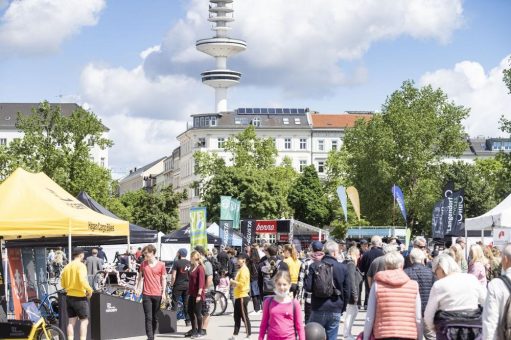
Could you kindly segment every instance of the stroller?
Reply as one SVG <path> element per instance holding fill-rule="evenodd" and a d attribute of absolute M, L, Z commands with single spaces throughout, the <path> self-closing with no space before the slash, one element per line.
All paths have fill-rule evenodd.
<path fill-rule="evenodd" d="M 436 336 L 436 340 L 483 340 L 482 329 L 482 308 L 480 307 L 475 310 L 445 311 L 438 311 L 435 316 Z"/>

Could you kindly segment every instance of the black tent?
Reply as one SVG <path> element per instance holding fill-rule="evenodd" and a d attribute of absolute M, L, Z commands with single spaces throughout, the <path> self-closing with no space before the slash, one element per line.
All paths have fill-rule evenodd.
<path fill-rule="evenodd" d="M 190 224 L 188 224 L 181 228 L 161 237 L 161 243 L 186 244 L 190 243 Z M 213 235 L 208 233 L 207 235 L 208 239 L 208 244 L 221 245 L 221 239 Z"/>
<path fill-rule="evenodd" d="M 158 232 L 154 230 L 148 229 L 131 223 L 129 224 L 130 234 L 130 244 L 147 243 L 157 243 L 158 237 Z M 95 211 L 113 218 L 121 219 L 101 205 L 91 197 L 85 192 L 80 192 L 76 198 L 89 208 Z"/>

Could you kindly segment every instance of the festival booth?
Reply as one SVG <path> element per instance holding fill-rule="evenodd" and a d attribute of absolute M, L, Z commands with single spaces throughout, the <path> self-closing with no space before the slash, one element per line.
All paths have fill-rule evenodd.
<path fill-rule="evenodd" d="M 492 231 L 494 244 L 497 246 L 503 246 L 506 244 L 511 242 L 511 195 L 510 195 L 495 207 L 486 213 L 480 216 L 472 218 L 467 218 L 465 222 L 465 234 L 467 237 L 467 232 L 472 231 L 481 231 L 481 237 L 484 238 L 485 231 L 490 230 Z"/>
<path fill-rule="evenodd" d="M 22 315 L 21 303 L 45 293 L 40 289 L 43 285 L 38 283 L 46 281 L 46 247 L 50 245 L 66 245 L 71 253 L 72 245 L 101 244 L 108 242 L 118 242 L 127 243 L 130 231 L 128 222 L 104 215 L 90 209 L 67 192 L 43 173 L 31 173 L 19 168 L 0 185 L 0 234 L 7 249 L 7 257 L 8 269 L 4 268 L 5 277 L 9 276 L 15 317 L 19 319 Z M 103 294 L 95 293 L 91 301 L 91 314 L 95 315 L 107 307 Z M 135 314 L 126 306 L 117 316 L 126 321 L 140 319 L 142 314 Z M 61 330 L 66 328 L 67 318 L 61 312 L 60 323 Z M 65 296 L 59 296 L 60 311 L 65 311 Z M 142 311 L 142 305 L 128 300 L 121 303 L 130 302 L 132 307 Z M 143 331 L 137 330 L 132 335 L 144 335 Z M 89 324 L 92 329 L 96 328 L 93 318 Z M 100 334 L 91 339 L 106 339 Z M 5 288 L 6 297 L 10 296 Z M 109 339 L 116 338 L 108 334 Z"/>
<path fill-rule="evenodd" d="M 190 224 L 188 224 L 181 228 L 161 237 L 160 250 L 161 261 L 174 261 L 177 252 L 180 248 L 184 248 L 188 250 L 188 259 L 191 252 L 190 245 Z M 214 246 L 219 246 L 221 243 L 221 239 L 218 237 L 209 233 L 208 232 L 207 237 L 208 249 L 212 249 Z"/>

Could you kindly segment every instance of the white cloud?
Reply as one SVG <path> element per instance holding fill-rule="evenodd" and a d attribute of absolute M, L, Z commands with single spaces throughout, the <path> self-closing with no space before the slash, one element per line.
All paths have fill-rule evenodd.
<path fill-rule="evenodd" d="M 334 86 L 364 82 L 365 78 L 358 70 L 346 73 L 343 63 L 361 59 L 371 46 L 379 41 L 405 36 L 421 39 L 433 39 L 443 43 L 448 42 L 453 32 L 463 24 L 462 0 L 292 0 L 245 0 L 234 2 L 235 16 L 231 37 L 247 40 L 248 50 L 230 60 L 233 69 L 244 72 L 243 84 L 271 84 L 280 86 L 290 93 L 301 94 L 305 91 L 310 94 L 311 89 L 317 89 L 318 94 L 324 93 Z M 197 70 L 205 70 L 213 65 L 213 61 L 195 50 L 193 44 L 195 40 L 212 36 L 211 24 L 207 22 L 207 7 L 202 0 L 189 1 L 187 16 L 172 27 L 163 41 L 161 51 L 147 57 L 144 67 L 149 75 L 180 73 L 198 76 Z"/>
<path fill-rule="evenodd" d="M 0 55 L 21 55 L 44 54 L 55 52 L 66 39 L 75 34 L 84 26 L 92 26 L 96 24 L 100 13 L 105 6 L 105 0 L 25 0 L 11 2 L 0 20 Z"/>
<path fill-rule="evenodd" d="M 424 74 L 419 81 L 423 84 L 430 84 L 435 87 L 440 87 L 447 93 L 450 99 L 454 100 L 458 104 L 472 109 L 469 118 L 464 122 L 468 133 L 472 136 L 483 135 L 487 137 L 492 136 L 500 136 L 504 134 L 498 129 L 498 121 L 501 115 L 511 118 L 511 97 L 503 81 L 503 70 L 509 67 L 509 59 L 511 55 L 507 55 L 496 67 L 486 71 L 480 63 L 473 61 L 463 61 L 458 63 L 451 69 L 443 69 Z"/>

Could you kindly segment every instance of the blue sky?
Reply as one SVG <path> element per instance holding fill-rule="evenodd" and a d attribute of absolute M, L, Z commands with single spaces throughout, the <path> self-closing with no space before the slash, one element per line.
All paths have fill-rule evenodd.
<path fill-rule="evenodd" d="M 476 1 L 444 0 L 293 0 L 235 0 L 235 20 L 231 36 L 247 40 L 248 50 L 228 61 L 230 67 L 243 73 L 242 83 L 229 91 L 229 108 L 266 106 L 307 107 L 323 113 L 338 113 L 348 110 L 378 110 L 386 98 L 407 79 L 414 79 L 418 85 L 429 84 L 442 88 L 459 104 L 472 107 L 472 114 L 465 124 L 470 135 L 499 136 L 497 121 L 501 113 L 511 117 L 511 99 L 499 78 L 511 52 L 510 23 L 511 1 L 503 0 Z M 190 114 L 213 111 L 214 91 L 200 83 L 199 73 L 213 67 L 213 59 L 194 50 L 195 39 L 212 36 L 207 20 L 208 0 L 154 0 L 148 1 L 122 0 L 26 0 L 13 2 L 0 0 L 0 102 L 74 101 L 92 109 L 111 128 L 111 137 L 116 144 L 110 154 L 112 167 L 117 173 L 142 165 L 171 152 L 177 145 L 176 135 L 182 132 Z"/>

